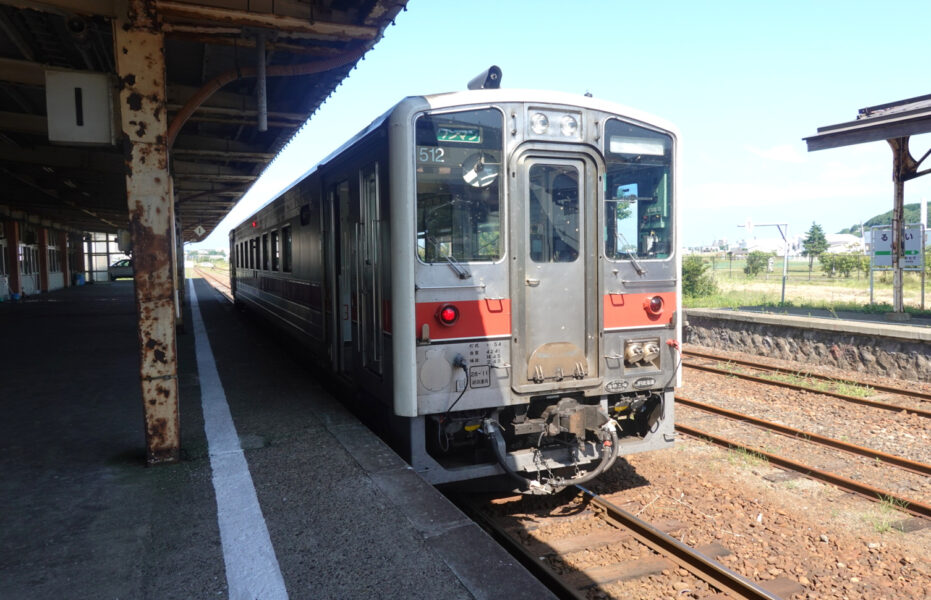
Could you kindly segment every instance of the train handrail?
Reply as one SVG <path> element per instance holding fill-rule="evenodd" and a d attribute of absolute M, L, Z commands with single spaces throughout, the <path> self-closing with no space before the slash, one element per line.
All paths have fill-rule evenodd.
<path fill-rule="evenodd" d="M 621 280 L 622 285 L 643 285 L 666 284 L 675 284 L 677 281 L 677 279 L 674 278 L 670 279 L 648 280 Z"/>
<path fill-rule="evenodd" d="M 428 290 L 436 290 L 459 289 L 478 289 L 485 290 L 486 286 L 483 282 L 482 284 L 460 285 L 432 286 L 423 286 L 415 283 L 415 291 Z"/>

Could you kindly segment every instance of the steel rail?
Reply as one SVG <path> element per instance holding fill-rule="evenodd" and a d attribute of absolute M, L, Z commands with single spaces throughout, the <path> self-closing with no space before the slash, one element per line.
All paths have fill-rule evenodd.
<path fill-rule="evenodd" d="M 699 439 L 703 439 L 729 449 L 739 449 L 763 457 L 771 463 L 792 471 L 798 472 L 808 477 L 826 482 L 841 488 L 858 494 L 875 501 L 888 500 L 895 503 L 904 511 L 916 516 L 931 518 L 931 505 L 924 504 L 856 481 L 848 478 L 770 453 L 687 426 L 680 424 L 676 424 L 677 431 Z"/>
<path fill-rule="evenodd" d="M 580 485 L 574 486 L 591 498 L 591 502 L 603 512 L 606 519 L 623 529 L 630 532 L 636 539 L 660 554 L 670 559 L 720 591 L 751 600 L 779 600 L 778 596 L 774 595 L 740 575 L 730 570 L 673 537 L 657 529 L 648 523 L 614 505 L 602 497 Z"/>
<path fill-rule="evenodd" d="M 849 402 L 896 412 L 901 412 L 905 411 L 926 418 L 931 418 L 931 411 L 874 401 L 858 397 L 825 390 L 820 390 L 787 382 L 769 379 L 747 374 L 735 372 L 706 365 L 700 365 L 688 362 L 683 362 L 683 366 L 726 376 L 731 376 L 763 384 L 776 386 L 830 396 Z"/>
<path fill-rule="evenodd" d="M 563 599 L 586 600 L 587 596 L 580 591 L 570 587 L 566 581 L 527 547 L 517 538 L 487 515 L 481 512 L 476 505 L 467 501 L 457 503 L 471 519 L 479 523 L 494 539 L 500 543 L 526 567 L 529 571 L 558 596 Z"/>
<path fill-rule="evenodd" d="M 233 301 L 233 299 L 230 286 L 215 275 L 195 266 L 194 268 L 194 272 L 200 275 L 207 280 L 209 285 L 225 296 L 228 300 Z"/>
<path fill-rule="evenodd" d="M 866 386 L 879 391 L 918 398 L 931 402 L 931 393 L 903 389 L 851 379 L 840 379 L 805 371 L 793 371 L 788 369 L 761 364 L 750 360 L 734 359 L 709 353 L 683 349 L 681 354 L 742 365 L 765 371 L 788 374 L 834 383 L 843 383 L 854 385 Z"/>
<path fill-rule="evenodd" d="M 887 463 L 919 474 L 931 476 L 931 465 L 915 461 L 869 448 L 852 444 L 824 436 L 739 413 L 677 395 L 675 399 L 676 403 L 680 404 L 735 420 L 750 423 L 756 426 L 781 433 L 796 439 L 815 443 Z"/>

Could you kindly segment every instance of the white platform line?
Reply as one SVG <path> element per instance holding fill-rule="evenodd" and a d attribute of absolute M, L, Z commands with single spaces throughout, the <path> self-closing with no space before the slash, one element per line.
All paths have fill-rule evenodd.
<path fill-rule="evenodd" d="M 199 307 L 193 280 L 189 280 L 192 321 L 205 427 L 217 505 L 217 512 L 230 600 L 281 600 L 289 598 L 277 559 L 257 497 L 247 462 L 244 456 L 218 373 Z"/>

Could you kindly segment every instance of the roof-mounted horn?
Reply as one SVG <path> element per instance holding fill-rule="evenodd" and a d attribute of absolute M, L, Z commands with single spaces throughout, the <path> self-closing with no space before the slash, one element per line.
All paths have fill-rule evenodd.
<path fill-rule="evenodd" d="M 468 82 L 467 88 L 471 90 L 486 89 L 497 89 L 500 87 L 502 72 L 499 67 L 493 65 Z"/>

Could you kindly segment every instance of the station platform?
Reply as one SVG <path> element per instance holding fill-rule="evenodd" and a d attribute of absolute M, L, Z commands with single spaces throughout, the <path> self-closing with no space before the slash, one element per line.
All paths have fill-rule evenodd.
<path fill-rule="evenodd" d="M 188 280 L 197 300 L 186 303 L 185 333 L 178 336 L 182 461 L 175 465 L 144 467 L 144 443 L 133 282 L 85 286 L 0 304 L 0 467 L 0 598 L 159 598 L 445 598 L 549 598 L 550 592 L 326 392 L 297 354 L 263 332 L 259 321 L 242 316 L 202 279 Z M 222 422 L 221 398 L 228 407 L 229 423 Z"/>
<path fill-rule="evenodd" d="M 801 309 L 793 308 L 763 309 L 756 307 L 744 307 L 740 309 L 685 309 L 684 314 L 684 341 L 689 344 L 717 350 L 746 353 L 803 364 L 807 368 L 839 369 L 851 375 L 857 373 L 899 380 L 931 382 L 931 319 L 913 314 L 905 321 L 889 321 L 884 314 Z"/>
<path fill-rule="evenodd" d="M 863 335 L 879 338 L 889 338 L 920 342 L 931 342 L 931 318 L 921 315 L 909 315 L 905 321 L 890 321 L 886 314 L 849 311 L 831 311 L 823 309 L 812 309 L 792 307 L 767 308 L 757 307 L 742 307 L 737 309 L 700 309 L 692 308 L 684 310 L 686 318 L 708 318 L 789 327 L 798 329 L 815 330 Z"/>

